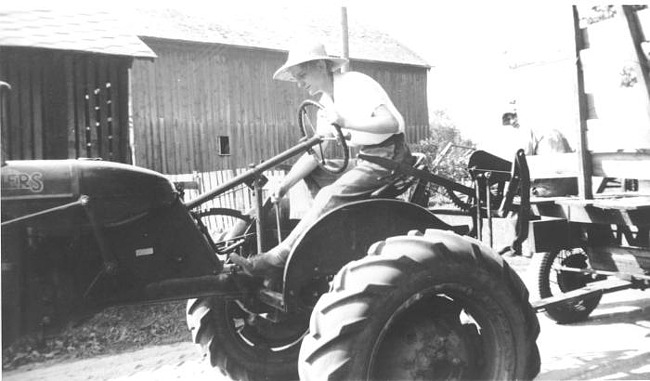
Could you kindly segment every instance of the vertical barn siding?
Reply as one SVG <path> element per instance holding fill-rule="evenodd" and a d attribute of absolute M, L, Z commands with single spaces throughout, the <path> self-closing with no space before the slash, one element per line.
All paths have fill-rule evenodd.
<path fill-rule="evenodd" d="M 155 62 L 135 62 L 132 71 L 132 98 L 136 164 L 170 174 L 190 173 L 232 168 L 242 168 L 274 155 L 297 141 L 299 134 L 294 110 L 303 96 L 292 84 L 273 81 L 272 74 L 285 58 L 283 53 L 244 49 L 218 45 L 157 42 L 148 42 L 158 56 Z M 230 140 L 231 154 L 227 156 L 218 155 L 218 136 L 228 136 Z"/>
<path fill-rule="evenodd" d="M 60 159 L 86 157 L 99 157 L 106 160 L 128 162 L 128 71 L 130 59 L 117 57 L 25 48 L 11 48 L 3 47 L 1 53 L 0 78 L 12 86 L 6 108 L 6 125 L 2 132 L 3 148 L 8 159 Z"/>
<path fill-rule="evenodd" d="M 134 61 L 132 72 L 132 101 L 136 164 L 168 174 L 182 174 L 239 168 L 267 159 L 296 143 L 299 137 L 296 114 L 298 104 L 308 96 L 292 83 L 272 80 L 272 75 L 286 58 L 286 53 L 274 51 L 215 44 L 193 43 L 144 38 L 145 42 L 155 51 L 158 57 L 154 62 Z M 394 64 L 360 63 L 353 62 L 354 69 L 367 73 L 378 80 L 385 88 L 405 117 L 410 142 L 415 142 L 425 137 L 428 130 L 428 117 L 426 107 L 426 69 Z M 227 156 L 218 155 L 218 136 L 228 136 L 230 140 L 231 154 Z"/>
<path fill-rule="evenodd" d="M 389 95 L 397 108 L 403 115 L 406 123 L 407 139 L 409 143 L 415 143 L 427 137 L 429 129 L 428 122 L 427 81 L 427 69 L 420 67 L 415 67 L 388 63 L 366 62 L 352 61 L 351 70 L 362 72 L 372 77 L 382 85 Z"/>

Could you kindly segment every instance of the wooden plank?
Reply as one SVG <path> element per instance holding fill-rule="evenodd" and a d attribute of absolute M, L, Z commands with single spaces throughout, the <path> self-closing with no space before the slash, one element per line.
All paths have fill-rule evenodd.
<path fill-rule="evenodd" d="M 9 144 L 11 133 L 10 135 L 9 122 L 9 111 L 8 102 L 11 90 L 3 85 L 0 89 L 1 94 L 0 99 L 0 126 L 1 130 L 0 135 L 1 162 L 3 163 L 10 158 Z M 3 78 L 6 83 L 10 79 L 7 74 L 5 65 L 0 61 L 0 78 Z"/>
<path fill-rule="evenodd" d="M 151 169 L 149 162 L 149 147 L 144 144 L 150 119 L 150 113 L 155 111 L 155 106 L 151 104 L 148 97 L 149 91 L 151 85 L 149 79 L 152 69 L 141 60 L 134 60 L 131 72 L 131 92 L 130 96 L 131 100 L 132 110 L 131 120 L 133 131 L 131 144 L 132 150 L 133 164 Z"/>
<path fill-rule="evenodd" d="M 532 307 L 538 312 L 543 311 L 549 307 L 582 299 L 591 295 L 601 295 L 605 293 L 609 293 L 619 291 L 626 289 L 632 288 L 632 284 L 626 281 L 614 278 L 605 280 L 589 283 L 584 287 L 579 289 L 539 300 L 531 302 Z"/>
<path fill-rule="evenodd" d="M 205 96 L 204 100 L 205 104 L 205 124 L 201 135 L 205 137 L 203 159 L 204 171 L 210 171 L 217 169 L 216 160 L 216 144 L 217 136 L 216 129 L 219 122 L 217 111 L 219 107 L 218 81 L 215 79 L 217 67 L 215 63 L 217 58 L 215 51 L 211 49 L 203 56 L 200 75 L 205 78 L 203 90 Z"/>
<path fill-rule="evenodd" d="M 591 159 L 591 164 L 594 176 L 603 177 L 635 179 L 639 179 L 646 180 L 650 179 L 650 152 L 617 152 L 615 153 L 593 153 Z M 579 164 L 578 160 L 579 156 L 577 153 L 562 153 L 560 154 L 552 154 L 532 156 L 527 157 L 531 178 L 536 179 L 574 177 L 579 176 L 578 169 Z"/>
<path fill-rule="evenodd" d="M 615 197 L 605 198 L 601 199 L 597 198 L 594 199 L 592 205 L 595 207 L 603 209 L 614 209 L 630 211 L 635 210 L 645 210 L 650 209 L 650 196 L 631 196 L 629 197 Z"/>
<path fill-rule="evenodd" d="M 200 136 L 197 140 L 196 132 L 198 129 L 197 121 L 193 117 L 187 121 L 185 131 L 187 132 L 184 134 L 187 142 L 188 150 L 188 171 L 195 171 L 197 167 L 197 163 L 198 161 L 196 157 L 197 153 L 200 152 L 199 142 L 200 140 Z"/>
<path fill-rule="evenodd" d="M 172 129 L 174 142 L 176 149 L 175 151 L 178 152 L 178 159 L 176 163 L 176 171 L 181 173 L 189 171 L 188 165 L 187 144 L 187 140 L 184 132 L 185 126 L 183 123 L 182 119 L 174 118 Z"/>
<path fill-rule="evenodd" d="M 589 113 L 587 101 L 585 95 L 584 73 L 582 63 L 579 59 L 576 63 L 576 74 L 577 78 L 576 93 L 576 98 L 578 105 L 579 128 L 577 149 L 578 157 L 578 181 L 579 195 L 583 198 L 589 199 L 593 197 L 592 183 L 591 180 L 592 172 L 590 156 L 586 146 L 587 138 L 586 134 L 587 128 L 586 122 Z M 584 44 L 582 40 L 582 31 L 580 27 L 580 21 L 577 6 L 573 5 L 574 36 L 575 40 L 576 55 L 580 56 L 580 50 L 584 48 Z"/>
<path fill-rule="evenodd" d="M 66 124 L 68 147 L 68 158 L 75 158 L 79 157 L 79 148 L 77 136 L 78 132 L 78 128 L 76 116 L 76 111 L 78 107 L 78 99 L 75 92 L 75 84 L 76 80 L 75 71 L 74 57 L 70 55 L 64 55 L 62 58 L 63 62 L 62 66 L 63 70 L 63 77 L 65 78 L 64 89 L 64 93 L 67 100 L 66 105 Z"/>
<path fill-rule="evenodd" d="M 536 205 L 536 208 L 542 216 L 551 217 L 564 218 L 571 222 L 595 224 L 650 226 L 650 205 L 643 203 L 648 201 L 646 197 L 641 196 L 639 202 L 628 201 L 629 205 L 625 203 L 618 203 L 605 200 L 593 199 L 586 199 L 577 197 L 560 199 L 555 200 L 555 207 L 549 207 L 545 205 Z M 636 204 L 634 208 L 629 207 L 632 204 Z"/>
<path fill-rule="evenodd" d="M 88 157 L 86 151 L 86 123 L 85 90 L 85 66 L 78 56 L 73 59 L 73 88 L 74 110 L 75 130 L 76 150 L 76 158 L 84 157 Z"/>
<path fill-rule="evenodd" d="M 124 61 L 117 67 L 117 88 L 113 85 L 114 90 L 113 94 L 117 94 L 112 99 L 115 118 L 113 122 L 113 133 L 117 135 L 118 143 L 116 144 L 119 148 L 119 161 L 127 163 L 133 163 L 135 156 L 134 151 L 134 138 L 131 132 L 135 127 L 130 116 L 130 92 L 132 88 L 130 81 L 129 68 Z"/>
<path fill-rule="evenodd" d="M 188 107 L 192 99 L 188 91 L 187 86 L 188 79 L 186 74 L 192 69 L 187 54 L 187 48 L 183 48 L 179 53 L 178 64 L 186 69 L 177 73 L 178 92 L 175 95 L 176 102 L 175 107 L 177 111 L 175 117 L 174 130 L 180 144 L 180 148 L 182 155 L 180 171 L 184 173 L 192 171 L 191 160 L 191 136 L 190 127 L 191 129 L 190 113 Z"/>
<path fill-rule="evenodd" d="M 139 105 L 134 110 L 134 126 L 136 137 L 136 152 L 140 152 L 137 158 L 141 158 L 137 165 L 144 166 L 162 172 L 161 168 L 156 166 L 154 155 L 155 146 L 151 143 L 151 138 L 153 134 L 157 112 L 160 106 L 156 94 L 156 69 L 152 63 L 147 63 L 146 72 L 146 76 L 133 84 L 133 89 L 139 89 L 140 98 L 136 98 L 134 93 L 134 105 Z M 147 126 L 142 130 L 139 128 Z M 144 86 L 139 84 L 144 82 Z"/>
<path fill-rule="evenodd" d="M 162 138 L 165 128 L 165 122 L 164 118 L 159 118 L 155 121 L 156 122 L 152 121 L 152 125 L 151 144 L 152 150 L 153 168 L 159 168 L 156 170 L 166 174 L 170 172 L 168 172 L 165 164 L 163 164 L 163 159 L 160 151 Z"/>
<path fill-rule="evenodd" d="M 12 90 L 8 92 L 8 108 L 10 111 L 7 132 L 8 141 L 3 145 L 7 151 L 6 153 L 8 158 L 15 160 L 20 159 L 20 143 L 21 139 L 20 122 L 21 116 L 20 114 L 18 90 L 19 89 L 20 77 L 21 59 L 16 55 L 10 55 L 11 59 L 7 65 L 5 75 L 6 73 L 7 82 L 12 86 Z"/>
<path fill-rule="evenodd" d="M 185 170 L 185 155 L 183 141 L 178 139 L 179 133 L 179 122 L 183 115 L 182 106 L 179 95 L 182 94 L 182 82 L 181 75 L 183 70 L 174 70 L 169 73 L 174 83 L 173 90 L 171 95 L 169 109 L 166 113 L 170 116 L 170 123 L 167 125 L 171 134 L 166 136 L 174 140 L 171 140 L 174 152 L 176 153 L 174 163 L 170 166 L 175 168 L 169 170 L 171 171 L 181 173 Z M 173 56 L 174 60 L 174 67 L 178 68 L 183 67 L 183 62 L 180 57 L 182 51 L 182 47 L 180 51 L 176 51 Z"/>
<path fill-rule="evenodd" d="M 112 160 L 112 153 L 109 149 L 107 114 L 107 91 L 106 84 L 108 81 L 108 73 L 105 59 L 98 59 L 96 62 L 96 77 L 95 81 L 96 85 L 96 100 L 95 111 L 97 131 L 98 147 L 98 155 L 105 160 Z"/>
<path fill-rule="evenodd" d="M 210 151 L 207 147 L 209 141 L 215 138 L 206 133 L 205 123 L 201 120 L 197 120 L 195 130 L 194 129 L 195 136 L 195 140 L 197 145 L 195 151 L 195 170 L 204 171 L 208 170 L 204 160 L 206 155 L 204 155 Z"/>
<path fill-rule="evenodd" d="M 163 128 L 158 132 L 162 138 L 155 148 L 158 155 L 162 156 L 163 160 L 162 171 L 165 173 L 180 173 L 180 169 L 175 165 L 178 161 L 178 153 L 173 139 L 174 109 L 173 96 L 177 91 L 176 76 L 171 73 L 171 69 L 167 67 L 159 67 L 156 73 L 156 94 L 158 94 L 158 102 L 160 102 L 158 110 L 158 118 L 163 120 L 165 128 Z M 168 58 L 172 64 L 176 62 L 173 55 L 168 54 Z M 171 146 L 166 146 L 168 141 Z"/>
<path fill-rule="evenodd" d="M 149 113 L 143 113 L 143 117 L 148 121 L 147 125 L 152 129 L 146 131 L 147 135 L 145 135 L 143 140 L 144 144 L 147 144 L 147 163 L 148 167 L 162 172 L 162 168 L 158 167 L 155 167 L 156 163 L 154 159 L 154 152 L 156 148 L 154 145 L 145 143 L 149 141 L 149 137 L 153 134 L 153 129 L 157 120 L 158 111 L 161 106 L 157 91 L 158 90 L 157 86 L 156 67 L 152 66 L 149 69 L 147 80 L 148 86 L 142 90 L 146 91 L 147 101 L 142 107 L 145 110 L 149 110 Z"/>
<path fill-rule="evenodd" d="M 611 271 L 637 275 L 647 275 L 647 271 L 650 270 L 650 249 L 646 248 L 623 246 L 606 246 L 604 247 L 587 247 L 586 249 L 589 256 L 590 262 L 593 269 L 598 270 Z"/>
<path fill-rule="evenodd" d="M 594 154 L 593 161 L 594 175 L 597 176 L 636 179 L 650 179 L 650 152 L 644 153 L 600 153 Z"/>
<path fill-rule="evenodd" d="M 112 102 L 114 119 L 113 122 L 113 133 L 117 142 L 113 144 L 119 148 L 119 160 L 128 163 L 132 163 L 135 157 L 134 149 L 135 139 L 131 132 L 135 133 L 135 126 L 129 114 L 130 110 L 129 104 L 130 100 L 130 92 L 133 87 L 129 83 L 130 79 L 128 61 L 121 61 L 113 66 L 117 76 L 111 86 L 113 90 Z"/>
<path fill-rule="evenodd" d="M 43 115 L 43 111 L 44 105 L 43 101 L 44 87 L 44 74 L 45 70 L 42 66 L 42 64 L 36 64 L 33 71 L 33 78 L 31 96 L 33 119 L 33 159 L 43 159 L 44 157 L 43 134 L 45 133 Z"/>
<path fill-rule="evenodd" d="M 126 162 L 126 151 L 121 147 L 123 135 L 128 137 L 128 121 L 126 126 L 122 126 L 120 122 L 121 117 L 120 114 L 121 109 L 119 103 L 119 98 L 123 94 L 119 92 L 118 77 L 117 73 L 119 61 L 112 58 L 107 67 L 107 75 L 105 88 L 106 94 L 106 114 L 108 149 L 111 160 L 122 162 Z M 124 130 L 125 134 L 122 133 L 122 127 Z M 128 93 L 123 96 L 129 96 Z"/>
<path fill-rule="evenodd" d="M 207 105 L 209 101 L 210 95 L 207 90 L 210 83 L 211 74 L 206 71 L 206 63 L 205 58 L 207 54 L 194 56 L 195 68 L 193 77 L 193 85 L 195 88 L 195 95 L 197 98 L 198 110 L 196 118 L 198 127 L 196 131 L 197 139 L 200 143 L 200 147 L 196 151 L 196 170 L 200 172 L 209 171 L 208 158 L 211 152 L 208 147 L 209 143 L 215 137 L 207 132 L 206 127 L 211 119 L 210 111 Z"/>
<path fill-rule="evenodd" d="M 187 102 L 188 112 L 184 117 L 188 122 L 188 129 L 187 136 L 189 143 L 189 157 L 190 163 L 189 167 L 191 171 L 196 171 L 200 169 L 201 157 L 202 152 L 201 147 L 200 124 L 204 117 L 202 106 L 203 95 L 201 82 L 197 77 L 197 73 L 199 66 L 198 58 L 195 51 L 188 51 L 188 67 L 186 79 Z"/>
<path fill-rule="evenodd" d="M 32 151 L 31 147 L 33 142 L 33 133 L 32 126 L 33 122 L 31 110 L 31 82 L 33 81 L 31 68 L 33 63 L 25 63 L 22 69 L 21 78 L 22 79 L 17 87 L 16 86 L 18 92 L 21 120 L 20 128 L 21 136 L 20 140 L 21 144 L 20 155 L 21 159 L 32 159 Z"/>
<path fill-rule="evenodd" d="M 85 147 L 86 157 L 93 157 L 96 151 L 97 141 L 97 134 L 94 115 L 95 97 L 94 68 L 90 57 L 85 57 L 83 58 L 85 76 L 83 78 L 84 83 L 85 113 L 84 119 L 85 121 L 85 133 L 86 131 Z"/>

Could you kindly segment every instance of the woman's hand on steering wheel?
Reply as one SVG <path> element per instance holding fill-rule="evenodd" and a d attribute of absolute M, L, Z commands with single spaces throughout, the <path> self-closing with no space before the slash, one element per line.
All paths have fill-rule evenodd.
<path fill-rule="evenodd" d="M 314 158 L 319 166 L 324 170 L 335 174 L 342 173 L 347 167 L 349 160 L 349 151 L 347 146 L 346 139 L 341 130 L 341 125 L 335 122 L 343 122 L 343 118 L 334 110 L 327 110 L 319 103 L 312 100 L 306 100 L 300 106 L 298 112 L 298 120 L 301 133 L 304 139 L 317 134 L 323 136 L 323 140 L 308 151 Z M 336 140 L 342 155 L 341 164 L 336 165 L 331 158 L 326 158 L 326 145 L 322 144 L 327 140 Z M 320 133 L 317 121 L 318 117 L 325 118 L 326 122 L 330 123 L 333 128 L 333 137 L 327 137 Z M 319 115 L 319 112 L 324 112 L 324 115 Z"/>
<path fill-rule="evenodd" d="M 326 108 L 321 111 L 325 113 L 324 116 L 325 121 L 336 128 L 340 129 L 345 127 L 345 123 L 343 117 L 334 109 L 330 108 Z"/>

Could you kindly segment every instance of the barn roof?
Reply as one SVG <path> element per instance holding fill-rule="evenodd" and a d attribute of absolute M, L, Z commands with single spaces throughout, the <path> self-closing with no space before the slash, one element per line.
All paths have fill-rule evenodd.
<path fill-rule="evenodd" d="M 70 9 L 50 10 L 20 10 L 0 11 L 0 46 L 14 46 L 76 51 L 147 58 L 157 57 L 154 52 L 134 34 L 128 32 L 110 12 L 94 10 L 88 11 Z"/>
<path fill-rule="evenodd" d="M 294 39 L 306 35 L 315 36 L 326 45 L 329 54 L 341 56 L 342 41 L 340 8 L 330 6 L 328 11 L 299 14 L 286 8 L 270 7 L 257 7 L 243 11 L 235 7 L 225 7 L 209 14 L 193 14 L 175 9 L 159 10 L 152 9 L 136 12 L 137 22 L 132 22 L 138 35 L 142 37 L 150 37 L 174 40 L 222 44 L 285 51 Z M 420 66 L 429 68 L 429 64 L 416 54 L 387 34 L 364 25 L 355 20 L 349 18 L 348 27 L 350 59 L 386 62 Z"/>

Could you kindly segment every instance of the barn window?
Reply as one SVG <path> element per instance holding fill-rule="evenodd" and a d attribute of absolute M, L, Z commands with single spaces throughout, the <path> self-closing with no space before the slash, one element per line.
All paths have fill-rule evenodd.
<path fill-rule="evenodd" d="M 218 137 L 219 145 L 219 155 L 230 155 L 230 150 L 229 137 L 227 136 L 220 136 Z"/>

